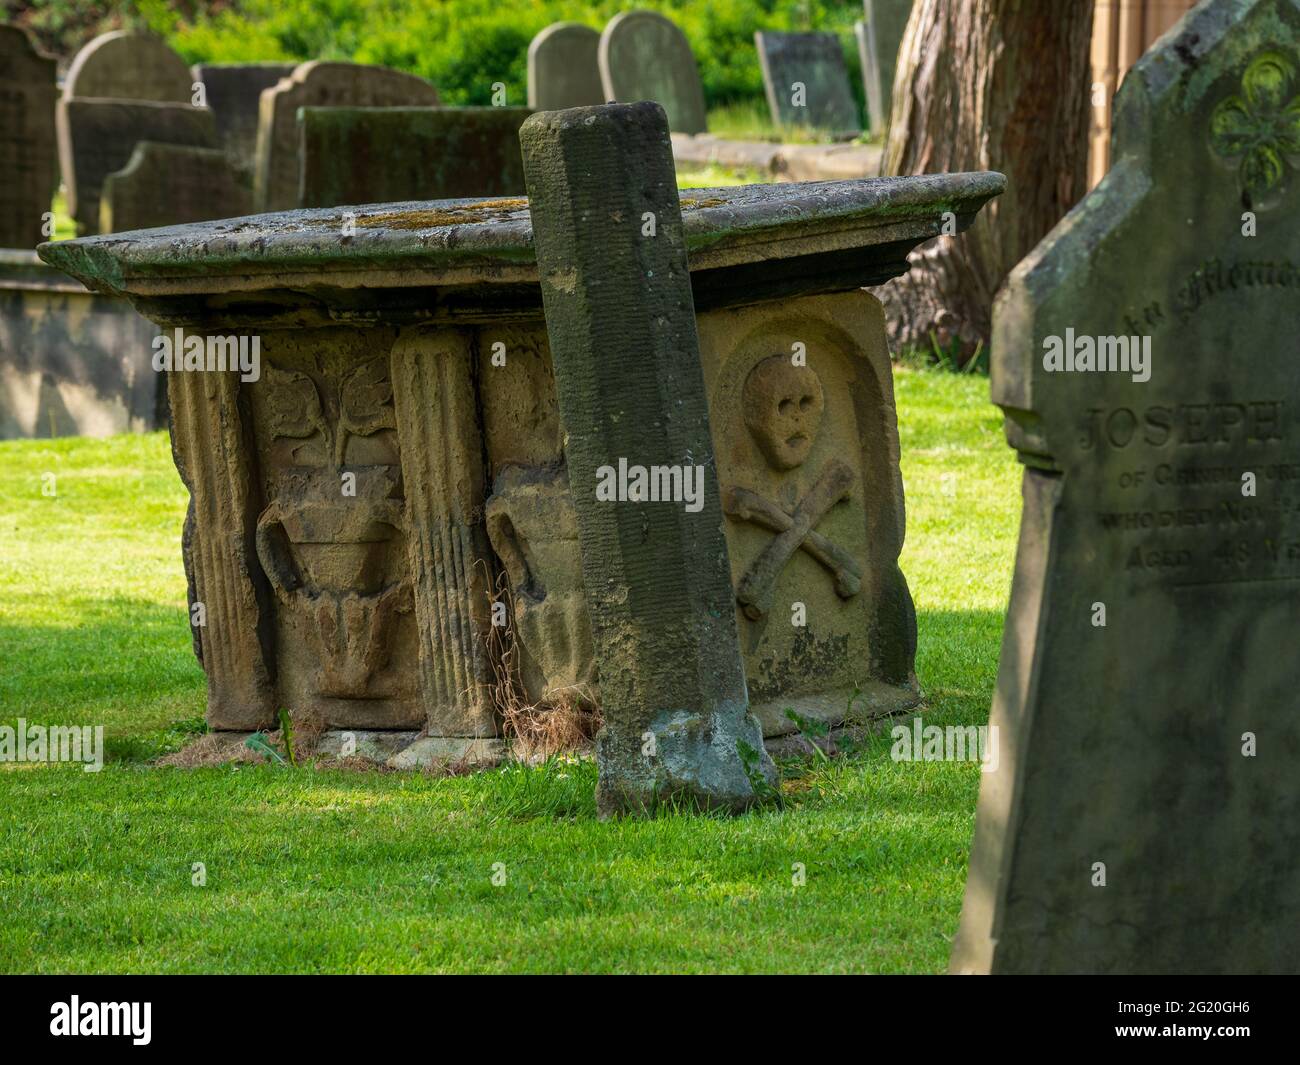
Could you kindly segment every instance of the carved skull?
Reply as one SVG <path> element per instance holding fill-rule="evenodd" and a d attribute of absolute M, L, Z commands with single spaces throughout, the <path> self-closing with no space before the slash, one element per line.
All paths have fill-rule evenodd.
<path fill-rule="evenodd" d="M 789 355 L 775 355 L 760 362 L 751 370 L 744 384 L 742 398 L 744 421 L 766 459 L 775 470 L 786 471 L 799 467 L 808 457 L 819 430 L 824 410 L 824 391 L 818 375 L 808 366 L 793 365 Z"/>

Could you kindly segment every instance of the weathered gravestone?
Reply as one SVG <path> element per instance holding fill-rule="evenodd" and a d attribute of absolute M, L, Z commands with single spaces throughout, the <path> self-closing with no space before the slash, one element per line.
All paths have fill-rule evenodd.
<path fill-rule="evenodd" d="M 71 62 L 64 83 L 63 98 L 110 98 L 130 100 L 193 103 L 194 79 L 185 61 L 161 39 L 150 34 L 124 31 L 114 31 L 96 37 L 81 49 Z"/>
<path fill-rule="evenodd" d="M 683 798 L 710 806 L 743 809 L 759 797 L 747 771 L 775 778 L 758 723 L 749 711 L 690 282 L 667 119 L 659 104 L 606 105 L 539 114 L 521 132 L 534 236 L 578 535 L 588 615 L 600 669 L 605 723 L 598 738 L 598 807 L 604 815 L 650 809 L 659 801 Z M 635 465 L 677 472 L 676 491 L 656 500 L 603 496 L 598 486 L 605 471 Z"/>
<path fill-rule="evenodd" d="M 39 54 L 23 30 L 14 26 L 0 25 L 0 171 L 4 176 L 0 184 L 0 247 L 23 247 L 31 249 L 49 236 L 43 232 L 44 214 L 49 211 L 57 176 L 57 158 L 54 118 L 57 90 L 55 80 L 55 60 Z"/>
<path fill-rule="evenodd" d="M 650 100 L 660 103 L 668 117 L 669 126 L 672 132 L 694 134 L 707 132 L 706 108 L 697 64 L 686 37 L 674 23 L 658 13 L 649 11 L 632 11 L 617 15 L 607 24 L 601 36 L 598 55 L 599 66 L 606 99 L 627 102 Z"/>
<path fill-rule="evenodd" d="M 755 39 L 772 121 L 779 127 L 808 127 L 840 134 L 855 134 L 861 131 L 861 123 L 852 93 L 839 39 L 833 33 L 783 33 L 756 31 Z"/>
<path fill-rule="evenodd" d="M 99 99 L 64 99 L 58 101 L 57 126 L 60 158 L 69 214 L 74 218 L 80 233 L 97 233 L 100 222 L 101 186 L 108 175 L 127 166 L 138 142 L 145 141 L 201 147 L 217 147 L 212 111 L 187 104 Z"/>
<path fill-rule="evenodd" d="M 602 103 L 605 99 L 598 61 L 600 32 L 579 23 L 559 22 L 542 29 L 530 42 L 527 63 L 527 96 L 529 108 L 536 110 L 556 110 Z"/>
<path fill-rule="evenodd" d="M 442 108 L 307 108 L 300 109 L 301 144 L 299 152 L 301 171 L 299 207 L 321 207 L 403 201 L 415 199 L 522 195 L 525 190 L 518 129 L 531 112 L 526 108 L 494 107 Z"/>
<path fill-rule="evenodd" d="M 593 654 L 577 518 L 528 206 L 523 200 L 474 198 L 293 212 L 43 245 L 39 253 L 96 289 L 130 296 L 172 337 L 182 327 L 211 361 L 240 339 L 260 346 L 260 375 L 176 365 L 168 375 L 177 462 L 194 501 L 184 548 L 192 601 L 205 603 L 207 625 L 196 629 L 209 684 L 208 721 L 216 729 L 266 728 L 281 705 L 346 730 L 426 729 L 442 752 L 479 750 L 500 728 L 504 637 L 527 659 L 528 698 L 622 670 Z M 949 210 L 963 229 L 1003 183 L 999 174 L 969 174 L 694 190 L 680 201 L 733 592 L 730 609 L 740 636 L 751 712 L 771 735 L 794 730 L 784 708 L 828 720 L 863 719 L 915 704 L 915 623 L 897 559 L 904 533 L 889 357 L 880 303 L 862 289 L 902 273 L 910 249 L 938 234 Z M 643 337 L 615 339 L 607 357 L 622 368 Z"/>
<path fill-rule="evenodd" d="M 951 966 L 958 972 L 1294 972 L 1300 965 L 1300 395 L 1300 171 L 1300 8 L 1291 0 L 1218 0 L 1196 8 L 1131 70 L 1115 103 L 1114 163 L 1108 175 L 1012 273 L 995 309 L 993 398 L 1005 411 L 1008 440 L 1026 465 L 1022 527 L 991 726 L 1000 730 L 1001 766 L 983 777 L 963 912 Z"/>
<path fill-rule="evenodd" d="M 855 25 L 859 48 L 870 129 L 873 134 L 884 134 L 889 125 L 892 91 L 897 65 L 898 54 L 911 12 L 913 0 L 864 0 L 865 20 Z"/>
<path fill-rule="evenodd" d="M 261 92 L 277 85 L 281 78 L 291 76 L 297 64 L 265 62 L 241 64 L 198 64 L 192 67 L 192 77 L 203 85 L 206 105 L 213 111 L 217 130 L 223 146 L 238 170 L 251 176 L 254 164 Z"/>
<path fill-rule="evenodd" d="M 128 164 L 105 178 L 101 192 L 99 233 L 111 233 L 213 219 L 238 217 L 251 212 L 251 192 L 240 183 L 224 151 L 220 149 L 142 141 L 137 144 Z"/>
<path fill-rule="evenodd" d="M 367 107 L 436 106 L 440 103 L 436 88 L 419 77 L 386 68 L 348 63 L 313 61 L 298 66 L 292 75 L 261 94 L 254 180 L 254 203 L 258 211 L 277 211 L 297 206 L 300 176 L 297 109 L 310 106 Z"/>

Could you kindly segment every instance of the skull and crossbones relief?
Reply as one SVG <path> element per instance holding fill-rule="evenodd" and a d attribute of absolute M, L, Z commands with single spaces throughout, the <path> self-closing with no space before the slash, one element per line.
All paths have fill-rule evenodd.
<path fill-rule="evenodd" d="M 749 489 L 729 485 L 722 493 L 723 510 L 732 518 L 759 526 L 777 534 L 751 564 L 738 585 L 737 599 L 747 617 L 757 622 L 770 613 L 775 586 L 785 565 L 801 548 L 833 574 L 836 593 L 846 600 L 859 592 L 861 585 L 861 568 L 849 552 L 814 530 L 832 506 L 850 497 L 854 476 L 852 468 L 836 457 L 827 461 L 792 513 Z M 819 432 L 826 402 L 820 378 L 808 365 L 794 365 L 788 356 L 776 355 L 759 362 L 749 373 L 742 391 L 743 420 L 771 468 L 784 473 L 798 468 L 807 460 Z"/>

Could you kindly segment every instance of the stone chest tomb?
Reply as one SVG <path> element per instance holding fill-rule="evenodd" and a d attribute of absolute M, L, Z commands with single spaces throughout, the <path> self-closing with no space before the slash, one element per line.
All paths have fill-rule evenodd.
<path fill-rule="evenodd" d="M 209 723 L 223 730 L 272 725 L 278 707 L 314 712 L 336 729 L 426 729 L 435 737 L 497 735 L 495 618 L 505 622 L 527 698 L 541 702 L 568 688 L 598 700 L 600 662 L 594 661 L 565 449 L 526 199 L 417 202 L 350 209 L 305 210 L 45 245 L 42 256 L 101 291 L 125 295 L 164 331 L 200 341 L 256 340 L 261 374 L 173 370 L 169 376 L 175 458 L 192 496 L 184 543 L 191 600 L 205 604 L 206 624 L 194 632 L 209 684 Z M 749 699 L 768 736 L 792 730 L 784 709 L 829 720 L 886 713 L 916 703 L 914 612 L 897 559 L 903 541 L 904 513 L 889 359 L 880 304 L 863 289 L 904 271 L 908 250 L 937 233 L 950 210 L 964 227 L 1003 183 L 999 174 L 973 174 L 684 192 L 681 207 Z"/>

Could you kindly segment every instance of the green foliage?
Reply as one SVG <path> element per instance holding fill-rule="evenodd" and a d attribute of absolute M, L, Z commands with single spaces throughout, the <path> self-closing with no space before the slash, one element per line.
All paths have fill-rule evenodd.
<path fill-rule="evenodd" d="M 634 3 L 611 0 L 536 0 L 528 4 L 483 0 L 185 0 L 37 0 L 24 6 L 22 22 L 38 29 L 45 44 L 68 55 L 97 32 L 126 25 L 148 27 L 164 35 L 189 62 L 239 62 L 263 60 L 344 59 L 389 66 L 421 75 L 437 86 L 446 104 L 489 105 L 495 81 L 506 84 L 508 103 L 523 104 L 526 96 L 526 53 L 531 37 L 551 23 L 563 20 L 581 22 L 599 30 L 616 13 L 637 8 L 661 10 L 684 30 L 698 61 L 708 105 L 762 99 L 761 75 L 753 41 L 755 30 L 819 30 L 839 33 L 855 90 L 861 100 L 861 83 L 851 25 L 863 15 L 859 0 L 644 0 Z"/>

